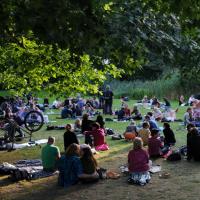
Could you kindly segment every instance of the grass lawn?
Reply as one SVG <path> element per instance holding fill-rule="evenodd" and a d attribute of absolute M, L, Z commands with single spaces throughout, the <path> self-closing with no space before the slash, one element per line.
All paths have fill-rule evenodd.
<path fill-rule="evenodd" d="M 151 183 L 143 187 L 134 186 L 126 184 L 127 177 L 122 176 L 117 180 L 112 180 L 108 179 L 93 185 L 78 185 L 68 189 L 60 188 L 56 186 L 56 177 L 47 178 L 31 181 L 21 181 L 17 183 L 12 183 L 4 176 L 0 177 L 0 199 L 57 199 L 104 199 L 150 199 L 154 198 L 156 200 L 161 199 L 199 199 L 200 193 L 199 189 L 200 177 L 199 163 L 189 162 L 184 160 L 177 162 L 168 162 L 163 159 L 159 159 L 153 162 L 162 165 L 162 170 L 170 173 L 171 175 L 169 179 L 159 179 L 158 174 L 154 174 L 152 177 Z M 126 163 L 128 151 L 132 148 L 132 143 L 121 140 L 113 141 L 108 135 L 106 139 L 110 147 L 110 151 L 100 152 L 96 157 L 99 163 L 102 167 L 116 171 L 119 171 L 119 166 Z M 40 158 L 41 149 L 39 145 L 34 147 L 17 150 L 11 152 L 1 151 L 0 154 L 0 162 L 13 162 L 20 159 L 29 159 Z M 45 131 L 46 127 L 45 124 L 41 130 L 33 134 L 33 139 L 44 139 L 51 135 L 56 137 L 56 144 L 63 152 L 63 130 L 57 130 Z M 180 126 L 180 122 L 172 122 L 171 126 L 175 133 L 177 141 L 176 147 L 180 147 L 186 143 L 186 132 L 184 128 Z M 129 122 L 106 122 L 106 126 L 115 130 L 116 132 L 123 133 Z M 72 123 L 75 121 L 69 120 L 55 119 L 59 116 L 59 111 L 55 111 L 58 115 L 49 115 L 49 119 L 53 121 L 52 125 L 63 125 L 67 123 Z M 176 117 L 181 120 L 186 107 L 180 107 Z M 115 99 L 113 107 L 114 109 L 120 107 L 120 100 Z M 131 99 L 128 103 L 131 108 L 135 102 Z M 172 102 L 173 107 L 177 108 L 178 102 Z M 148 110 L 142 108 L 141 110 L 144 115 Z M 82 138 L 80 142 L 84 142 Z"/>

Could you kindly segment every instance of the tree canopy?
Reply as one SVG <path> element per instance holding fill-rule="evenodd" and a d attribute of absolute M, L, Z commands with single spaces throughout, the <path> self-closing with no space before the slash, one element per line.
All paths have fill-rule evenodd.
<path fill-rule="evenodd" d="M 178 69 L 180 72 L 180 77 L 183 82 L 187 84 L 200 83 L 198 74 L 200 62 L 200 46 L 199 36 L 200 4 L 198 0 L 190 0 L 170 1 L 159 0 L 155 1 L 151 0 L 117 0 L 113 1 L 107 0 L 56 0 L 1 0 L 0 7 L 0 67 L 0 78 L 2 87 L 8 89 L 14 89 L 20 93 L 41 90 L 47 90 L 53 93 L 69 94 L 75 92 L 84 92 L 88 91 L 94 93 L 98 92 L 98 86 L 104 82 L 106 78 L 111 76 L 118 77 L 122 76 L 125 78 L 132 77 L 133 72 L 144 69 L 146 73 L 146 77 L 142 73 L 143 79 L 150 78 L 154 79 L 159 77 L 163 72 L 169 74 L 170 69 Z"/>

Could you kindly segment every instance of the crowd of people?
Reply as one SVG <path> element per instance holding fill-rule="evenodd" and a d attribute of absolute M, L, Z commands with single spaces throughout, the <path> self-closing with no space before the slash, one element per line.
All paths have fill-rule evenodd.
<path fill-rule="evenodd" d="M 42 105 L 38 103 L 38 99 L 28 95 L 26 100 L 18 97 L 14 99 L 10 99 L 1 103 L 1 109 L 5 114 L 5 118 L 13 118 L 18 124 L 23 124 L 24 116 L 31 110 L 35 110 L 42 113 L 47 107 L 51 109 L 61 109 L 61 118 L 70 118 L 75 120 L 74 125 L 68 124 L 64 127 L 65 131 L 63 135 L 63 145 L 64 153 L 61 155 L 59 148 L 55 144 L 55 137 L 49 137 L 47 143 L 42 149 L 42 156 L 43 170 L 49 172 L 59 171 L 58 184 L 65 187 L 75 184 L 79 182 L 86 183 L 97 182 L 101 176 L 99 172 L 99 166 L 93 154 L 94 150 L 99 151 L 104 151 L 109 149 L 106 139 L 106 133 L 105 122 L 99 110 L 103 108 L 103 114 L 115 115 L 118 121 L 130 120 L 130 122 L 124 133 L 125 141 L 133 141 L 133 149 L 129 152 L 127 158 L 130 177 L 127 182 L 142 185 L 144 185 L 150 181 L 149 167 L 150 169 L 149 159 L 154 159 L 166 156 L 171 149 L 176 143 L 176 137 L 169 123 L 176 120 L 176 114 L 177 110 L 173 110 L 170 102 L 167 98 L 163 98 L 163 104 L 155 97 L 149 100 L 146 95 L 144 98 L 130 109 L 124 97 L 121 102 L 121 108 L 117 111 L 113 113 L 112 109 L 113 93 L 110 89 L 110 87 L 106 87 L 105 91 L 100 95 L 99 99 L 95 98 L 83 99 L 79 94 L 76 99 L 68 98 L 62 102 L 58 98 L 50 105 L 47 97 Z M 194 98 L 190 98 L 190 102 L 186 105 L 191 106 L 187 108 L 183 118 L 184 125 L 187 129 L 187 161 L 193 159 L 200 162 L 200 137 L 197 126 L 199 126 L 200 117 L 199 113 L 200 107 L 200 101 Z M 143 116 L 140 111 L 141 106 L 150 110 Z M 84 144 L 80 144 L 78 137 L 80 133 L 85 139 Z M 185 105 L 183 96 L 179 97 L 179 106 Z M 163 127 L 158 127 L 158 122 L 163 122 Z M 139 120 L 138 124 L 135 122 Z"/>
<path fill-rule="evenodd" d="M 16 132 L 20 133 L 17 135 L 19 138 L 23 138 L 25 135 L 25 134 L 21 129 L 20 127 L 24 125 L 25 121 L 25 116 L 31 111 L 36 111 L 40 113 L 41 113 L 42 116 L 45 109 L 44 105 L 38 103 L 38 98 L 35 98 L 30 95 L 25 96 L 27 97 L 22 98 L 18 97 L 6 98 L 1 97 L 0 100 L 0 110 L 2 113 L 2 118 L 4 118 L 6 120 L 12 120 L 18 125 L 14 128 L 16 128 Z M 8 130 L 8 134 L 12 134 L 10 130 L 11 130 L 8 123 L 6 127 L 4 127 Z M 4 123 L 0 123 L 1 128 L 5 125 Z"/>

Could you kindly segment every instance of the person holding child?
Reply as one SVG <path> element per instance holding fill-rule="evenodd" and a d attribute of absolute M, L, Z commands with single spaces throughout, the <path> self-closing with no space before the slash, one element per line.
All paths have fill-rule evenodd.
<path fill-rule="evenodd" d="M 147 151 L 142 148 L 143 146 L 142 139 L 137 137 L 136 137 L 133 142 L 133 148 L 130 152 L 129 150 L 128 159 L 128 167 L 130 175 L 130 177 L 128 180 L 129 183 L 144 185 L 150 181 L 149 164 L 149 156 L 147 152 Z"/>

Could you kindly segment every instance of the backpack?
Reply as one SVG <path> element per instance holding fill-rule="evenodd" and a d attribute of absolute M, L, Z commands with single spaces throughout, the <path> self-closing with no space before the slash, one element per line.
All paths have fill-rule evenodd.
<path fill-rule="evenodd" d="M 114 135 L 115 134 L 113 130 L 109 128 L 106 129 L 106 134 L 109 135 Z"/>
<path fill-rule="evenodd" d="M 174 152 L 167 157 L 167 160 L 170 161 L 177 161 L 181 160 L 181 155 L 179 151 L 175 152 Z"/>

